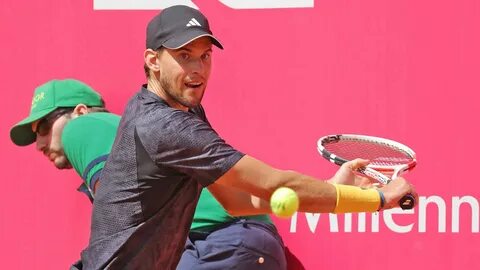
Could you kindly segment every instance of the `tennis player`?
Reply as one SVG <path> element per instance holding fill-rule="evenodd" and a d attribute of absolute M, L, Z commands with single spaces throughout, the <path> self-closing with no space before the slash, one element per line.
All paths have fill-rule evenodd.
<path fill-rule="evenodd" d="M 294 189 L 300 198 L 300 211 L 341 213 L 350 212 L 370 212 L 397 207 L 399 201 L 407 192 L 417 196 L 413 187 L 404 179 L 400 177 L 379 189 L 363 189 L 353 186 L 329 183 L 296 172 L 277 169 L 234 148 L 225 142 L 207 122 L 200 105 L 210 74 L 212 64 L 213 46 L 222 49 L 222 44 L 213 35 L 206 17 L 197 10 L 184 6 L 174 6 L 164 10 L 150 21 L 147 27 L 146 49 L 144 53 L 144 60 L 149 76 L 147 82 L 130 100 L 122 117 L 112 151 L 105 165 L 95 198 L 89 246 L 81 253 L 85 269 L 175 269 L 182 255 L 196 206 L 202 187 L 207 187 L 217 199 L 227 210 L 245 215 L 270 213 L 268 200 L 275 189 L 284 186 Z M 354 170 L 366 165 L 368 161 L 357 159 L 342 166 L 331 180 L 338 183 L 353 183 L 355 179 Z M 202 258 L 204 248 L 192 239 L 192 256 L 197 256 L 199 265 L 210 258 Z M 278 269 L 266 264 L 258 264 L 255 269 Z M 236 265 L 221 265 L 219 269 L 230 269 Z"/>

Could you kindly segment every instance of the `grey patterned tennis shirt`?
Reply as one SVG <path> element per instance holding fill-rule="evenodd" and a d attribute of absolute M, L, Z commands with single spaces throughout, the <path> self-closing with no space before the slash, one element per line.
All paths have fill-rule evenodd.
<path fill-rule="evenodd" d="M 225 143 L 209 125 L 202 107 L 199 106 L 187 112 L 169 107 L 167 103 L 144 87 L 129 102 L 120 123 L 112 150 L 102 173 L 100 183 L 95 196 L 89 245 L 82 253 L 83 269 L 175 269 L 181 256 L 200 192 L 202 187 L 208 186 L 229 170 L 244 155 Z"/>

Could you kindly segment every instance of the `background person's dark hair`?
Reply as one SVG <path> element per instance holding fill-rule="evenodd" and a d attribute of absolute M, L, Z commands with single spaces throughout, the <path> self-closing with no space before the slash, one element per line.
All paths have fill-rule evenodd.
<path fill-rule="evenodd" d="M 103 105 L 104 106 L 96 106 L 92 107 L 88 106 L 87 107 L 89 113 L 100 112 L 109 112 L 105 107 L 105 102 L 102 97 L 101 101 Z M 72 113 L 75 107 L 59 107 L 50 113 L 49 115 L 59 113 L 64 114 L 68 114 Z"/>

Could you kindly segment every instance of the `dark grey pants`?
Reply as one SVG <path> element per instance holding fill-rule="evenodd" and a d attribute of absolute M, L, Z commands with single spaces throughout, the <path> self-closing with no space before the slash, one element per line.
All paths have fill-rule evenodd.
<path fill-rule="evenodd" d="M 177 270 L 197 269 L 200 270 L 232 269 L 245 270 L 260 269 L 271 270 L 286 270 L 286 261 L 283 243 L 274 226 L 256 221 L 243 219 L 236 222 L 207 233 L 191 232 L 188 237 L 184 252 L 178 265 Z"/>

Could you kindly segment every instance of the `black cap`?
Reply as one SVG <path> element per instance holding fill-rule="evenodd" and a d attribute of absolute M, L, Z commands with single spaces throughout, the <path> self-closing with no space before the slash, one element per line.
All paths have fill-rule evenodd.
<path fill-rule="evenodd" d="M 155 50 L 163 46 L 170 49 L 177 49 L 182 47 L 196 39 L 206 36 L 211 38 L 213 44 L 222 50 L 224 48 L 219 41 L 214 37 L 210 29 L 207 18 L 199 11 L 191 7 L 180 5 L 179 5 L 166 8 L 152 19 L 147 26 L 147 32 L 146 47 Z"/>

